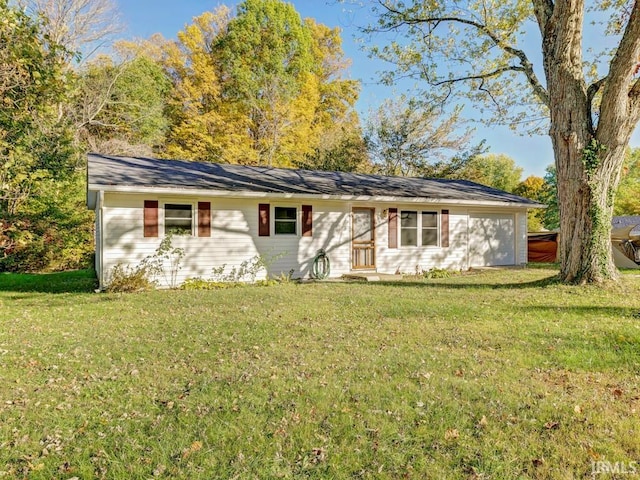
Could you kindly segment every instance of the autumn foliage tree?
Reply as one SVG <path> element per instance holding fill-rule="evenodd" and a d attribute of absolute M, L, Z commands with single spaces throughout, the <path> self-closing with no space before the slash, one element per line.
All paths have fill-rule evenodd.
<path fill-rule="evenodd" d="M 544 203 L 545 199 L 544 194 L 545 182 L 542 177 L 531 175 L 518 184 L 513 190 L 514 194 L 542 203 Z M 530 209 L 528 212 L 528 223 L 527 227 L 529 232 L 538 232 L 544 230 L 544 209 Z"/>
<path fill-rule="evenodd" d="M 355 107 L 360 83 L 344 77 L 349 64 L 342 52 L 340 31 L 299 16 L 291 4 L 278 0 L 244 0 L 234 12 L 223 6 L 194 18 L 172 41 L 157 35 L 142 41 L 120 41 L 111 45 L 109 55 L 95 55 L 98 48 L 109 43 L 121 28 L 116 0 L 0 0 L 0 270 L 55 270 L 86 265 L 92 248 L 92 218 L 85 205 L 85 153 L 89 150 L 107 154 L 168 157 L 219 162 L 365 171 L 369 166 Z"/>
<path fill-rule="evenodd" d="M 461 93 L 484 108 L 485 120 L 506 122 L 518 129 L 540 126 L 541 119 L 548 119 L 548 131 L 554 148 L 560 221 L 560 276 L 563 281 L 575 283 L 595 283 L 618 277 L 611 255 L 610 232 L 614 199 L 630 137 L 640 117 L 640 82 L 637 68 L 640 57 L 640 3 L 630 0 L 594 1 L 587 6 L 585 0 L 519 0 L 438 2 L 378 0 L 375 7 L 379 20 L 369 31 L 400 33 L 393 42 L 373 52 L 396 64 L 395 74 L 419 77 L 431 89 L 446 89 L 449 94 Z M 615 47 L 588 59 L 583 49 L 585 29 L 596 24 L 595 38 L 612 37 Z M 522 31 L 535 32 L 540 36 L 536 53 L 522 46 Z M 532 52 L 542 57 L 540 69 L 534 68 Z M 599 19 L 610 19 L 604 26 Z"/>
<path fill-rule="evenodd" d="M 86 234 L 87 216 L 82 208 L 84 189 L 79 187 L 77 166 L 78 154 L 74 147 L 72 126 L 67 118 L 60 116 L 59 104 L 67 97 L 72 78 L 65 68 L 66 50 L 47 36 L 40 21 L 29 17 L 21 10 L 9 6 L 6 0 L 0 0 L 0 128 L 0 270 L 36 270 L 46 268 L 69 268 L 81 264 L 87 253 Z"/>
<path fill-rule="evenodd" d="M 640 215 L 640 149 L 636 148 L 628 151 L 624 164 L 618 189 L 615 200 L 614 215 Z"/>
<path fill-rule="evenodd" d="M 348 65 L 343 57 L 339 30 L 332 29 L 308 19 L 303 21 L 292 6 L 279 0 L 247 0 L 239 5 L 235 16 L 224 6 L 199 16 L 179 34 L 177 41 L 166 43 L 162 60 L 174 86 L 169 109 L 170 126 L 163 155 L 228 163 L 258 164 L 289 167 L 316 163 L 313 156 L 322 156 L 329 152 L 321 139 L 329 137 L 337 140 L 328 143 L 334 145 L 353 137 L 359 123 L 354 107 L 359 91 L 358 82 L 341 78 Z"/>
<path fill-rule="evenodd" d="M 168 158 L 198 159 L 204 161 L 231 163 L 228 157 L 235 157 L 238 142 L 225 126 L 224 116 L 229 122 L 233 116 L 233 111 L 226 110 L 221 100 L 220 70 L 212 47 L 225 30 L 232 14 L 228 8 L 222 6 L 212 12 L 206 12 L 194 18 L 192 23 L 179 32 L 176 41 L 156 40 L 161 46 L 161 61 L 172 83 L 172 89 L 169 97 L 167 112 L 169 124 L 166 141 L 161 153 Z"/>

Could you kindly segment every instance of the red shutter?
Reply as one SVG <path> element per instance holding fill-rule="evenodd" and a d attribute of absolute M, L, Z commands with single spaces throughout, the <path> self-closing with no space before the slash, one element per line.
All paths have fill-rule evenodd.
<path fill-rule="evenodd" d="M 211 202 L 198 202 L 198 237 L 211 237 Z"/>
<path fill-rule="evenodd" d="M 259 204 L 259 236 L 270 236 L 270 204 Z"/>
<path fill-rule="evenodd" d="M 312 237 L 312 205 L 302 205 L 302 237 Z"/>
<path fill-rule="evenodd" d="M 449 247 L 449 210 L 441 210 L 441 247 Z"/>
<path fill-rule="evenodd" d="M 398 222 L 397 217 L 397 208 L 388 208 L 388 248 L 393 248 L 393 249 L 397 248 L 397 227 L 398 229 L 397 222 Z"/>
<path fill-rule="evenodd" d="M 144 237 L 158 237 L 158 201 L 148 200 L 144 200 Z"/>

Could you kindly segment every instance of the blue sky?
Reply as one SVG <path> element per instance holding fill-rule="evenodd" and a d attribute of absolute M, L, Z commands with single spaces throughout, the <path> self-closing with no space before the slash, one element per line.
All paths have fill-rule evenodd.
<path fill-rule="evenodd" d="M 401 89 L 383 86 L 378 83 L 378 72 L 386 68 L 384 63 L 370 59 L 362 49 L 362 40 L 357 27 L 366 25 L 370 19 L 366 18 L 362 9 L 355 12 L 347 5 L 330 0 L 289 0 L 303 17 L 310 17 L 331 27 L 340 27 L 343 32 L 343 47 L 345 54 L 352 62 L 350 73 L 351 78 L 361 80 L 362 86 L 358 109 L 363 119 L 369 110 L 378 106 L 384 99 L 403 92 Z M 233 6 L 238 3 L 232 0 L 227 2 L 200 0 L 117 0 L 125 23 L 127 27 L 126 34 L 129 38 L 145 38 L 158 32 L 167 38 L 175 38 L 176 34 L 195 17 L 208 10 L 212 10 L 222 3 Z M 550 137 L 546 136 L 521 136 L 502 126 L 487 127 L 477 123 L 474 144 L 485 138 L 490 153 L 503 153 L 509 155 L 524 169 L 523 178 L 529 175 L 543 176 L 546 167 L 554 162 Z M 638 145 L 635 135 L 631 145 Z M 471 117 L 475 112 L 470 110 L 466 114 Z"/>

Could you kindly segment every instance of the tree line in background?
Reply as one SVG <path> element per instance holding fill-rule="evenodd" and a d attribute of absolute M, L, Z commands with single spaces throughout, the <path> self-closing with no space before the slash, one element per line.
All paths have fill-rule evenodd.
<path fill-rule="evenodd" d="M 529 229 L 558 228 L 555 173 L 551 167 L 544 178 L 530 177 L 521 181 L 522 169 L 508 156 L 487 154 L 484 144 L 470 144 L 471 131 L 463 128 L 459 108 L 444 110 L 441 103 L 400 96 L 384 103 L 362 125 L 355 108 L 360 88 L 359 82 L 348 78 L 349 63 L 342 52 L 340 31 L 299 16 L 292 5 L 279 0 L 245 0 L 234 12 L 223 6 L 194 18 L 172 41 L 157 34 L 142 41 L 115 41 L 109 55 L 97 55 L 95 50 L 118 35 L 116 6 L 109 0 L 21 0 L 18 5 L 0 0 L 0 271 L 59 270 L 86 266 L 93 252 L 92 215 L 85 207 L 85 182 L 86 152 L 232 163 L 398 175 L 469 179 L 549 204 L 551 208 L 530 213 Z M 616 203 L 617 214 L 637 212 L 640 207 L 637 191 L 640 172 L 639 151 L 630 152 Z"/>

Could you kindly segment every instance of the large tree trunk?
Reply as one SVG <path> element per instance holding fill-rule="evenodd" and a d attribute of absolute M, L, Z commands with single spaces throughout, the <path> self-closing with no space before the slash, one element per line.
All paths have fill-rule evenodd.
<path fill-rule="evenodd" d="M 581 151 L 582 142 L 568 142 L 564 139 L 558 139 L 559 134 L 552 134 L 555 149 L 558 184 L 558 198 L 560 210 L 560 243 L 561 279 L 566 282 L 579 283 L 600 283 L 606 280 L 617 278 L 618 273 L 612 259 L 611 240 L 611 222 L 613 207 L 613 197 L 618 181 L 618 174 L 624 158 L 624 148 L 619 152 L 598 151 L 597 142 L 592 138 Z M 591 170 L 585 166 L 585 160 L 592 155 L 601 164 L 608 163 L 615 169 L 598 167 Z M 599 156 L 607 152 L 608 162 L 601 161 Z M 564 141 L 565 145 L 557 145 Z"/>
<path fill-rule="evenodd" d="M 593 91 L 588 90 L 583 74 L 582 35 L 584 16 L 584 0 L 565 0 L 553 3 L 534 1 L 537 17 L 543 37 L 543 53 L 551 122 L 550 134 L 554 148 L 560 215 L 560 243 L 561 279 L 566 282 L 579 283 L 596 283 L 617 278 L 618 272 L 613 262 L 610 237 L 614 195 L 618 184 L 626 147 L 638 118 L 637 96 L 633 89 L 633 75 L 640 45 L 640 19 L 635 5 L 616 57 L 612 60 L 609 73 L 604 81 L 591 87 Z M 592 105 L 594 95 L 602 86 L 603 90 L 598 124 L 594 126 Z"/>

